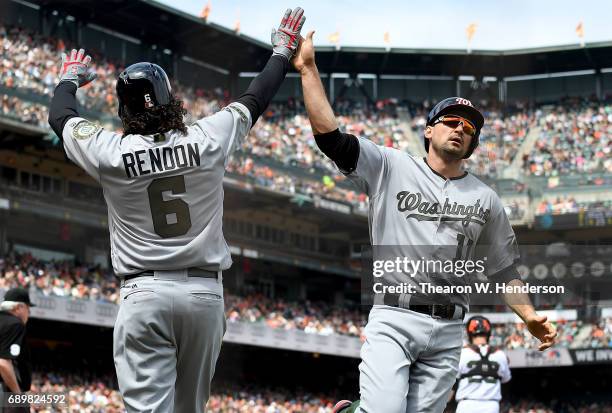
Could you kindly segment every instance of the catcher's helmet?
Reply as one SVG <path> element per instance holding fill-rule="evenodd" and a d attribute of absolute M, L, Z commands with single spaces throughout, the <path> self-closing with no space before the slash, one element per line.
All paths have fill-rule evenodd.
<path fill-rule="evenodd" d="M 170 103 L 171 97 L 171 88 L 168 77 L 163 69 L 159 66 L 155 64 L 147 62 L 139 62 L 128 67 L 119 75 L 116 86 L 116 90 L 119 102 L 119 116 L 127 115 L 131 115 L 144 112 L 158 106 Z"/>
<path fill-rule="evenodd" d="M 459 97 L 449 97 L 436 104 L 429 114 L 427 118 L 426 126 L 431 126 L 436 119 L 443 115 L 450 114 L 461 116 L 473 122 L 476 127 L 476 133 L 472 140 L 469 148 L 463 158 L 465 159 L 469 158 L 478 145 L 480 132 L 484 122 L 484 118 L 480 111 L 475 108 L 469 100 Z M 424 137 L 425 150 L 428 152 L 430 140 Z"/>
<path fill-rule="evenodd" d="M 473 316 L 467 321 L 466 326 L 467 334 L 470 339 L 475 336 L 487 336 L 487 342 L 491 334 L 491 324 L 489 320 L 485 317 L 481 316 Z"/>

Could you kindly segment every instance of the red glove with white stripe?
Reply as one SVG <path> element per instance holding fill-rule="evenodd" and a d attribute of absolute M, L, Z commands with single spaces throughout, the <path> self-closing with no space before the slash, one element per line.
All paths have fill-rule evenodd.
<path fill-rule="evenodd" d="M 77 87 L 81 87 L 89 83 L 97 77 L 96 73 L 92 72 L 88 72 L 88 66 L 91 61 L 91 57 L 89 55 L 85 55 L 84 49 L 77 50 L 73 49 L 69 56 L 62 52 L 62 63 L 60 71 L 60 82 L 65 81 L 73 82 Z"/>
<path fill-rule="evenodd" d="M 292 11 L 291 9 L 287 9 L 279 27 L 277 30 L 272 29 L 271 39 L 273 47 L 273 55 L 280 55 L 285 56 L 289 61 L 294 56 L 298 47 L 300 36 L 300 32 L 305 21 L 304 11 L 299 6 Z"/>

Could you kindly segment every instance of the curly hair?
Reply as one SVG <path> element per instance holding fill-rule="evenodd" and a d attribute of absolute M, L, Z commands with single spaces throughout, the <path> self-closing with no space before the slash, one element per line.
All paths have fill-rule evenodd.
<path fill-rule="evenodd" d="M 170 130 L 179 130 L 183 135 L 187 135 L 187 129 L 183 119 L 187 112 L 184 108 L 182 100 L 172 97 L 168 104 L 155 107 L 148 111 L 132 115 L 124 114 L 121 118 L 124 129 L 124 135 L 133 134 L 141 134 L 146 135 L 166 132 Z"/>

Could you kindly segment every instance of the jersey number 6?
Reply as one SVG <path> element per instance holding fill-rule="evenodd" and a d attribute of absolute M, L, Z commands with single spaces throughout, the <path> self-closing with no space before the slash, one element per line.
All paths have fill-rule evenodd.
<path fill-rule="evenodd" d="M 156 233 L 163 238 L 168 238 L 183 235 L 189 230 L 192 224 L 188 205 L 183 199 L 176 199 L 164 200 L 163 193 L 170 192 L 173 194 L 181 194 L 186 192 L 184 175 L 153 179 L 147 189 L 155 234 Z M 168 223 L 169 215 L 175 215 L 176 222 L 172 223 Z"/>

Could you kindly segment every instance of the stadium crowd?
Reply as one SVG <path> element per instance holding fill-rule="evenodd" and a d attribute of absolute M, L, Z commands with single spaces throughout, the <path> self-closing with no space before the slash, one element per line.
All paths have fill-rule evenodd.
<path fill-rule="evenodd" d="M 112 272 L 104 271 L 96 266 L 78 265 L 70 261 L 58 261 L 46 262 L 37 259 L 30 254 L 11 254 L 0 259 L 0 288 L 6 289 L 20 286 L 29 288 L 40 294 L 48 296 L 55 296 L 103 302 L 117 303 L 119 299 L 119 286 L 116 278 Z"/>
<path fill-rule="evenodd" d="M 505 114 L 498 110 L 485 110 L 485 124 L 481 132 L 479 146 L 474 153 L 466 162 L 468 169 L 478 175 L 492 177 L 498 177 L 502 171 L 508 168 L 517 155 L 518 151 L 535 119 L 536 114 L 521 107 L 516 107 L 513 112 Z"/>
<path fill-rule="evenodd" d="M 567 402 L 562 402 L 554 400 L 549 403 L 545 403 L 527 399 L 523 399 L 513 403 L 502 401 L 500 404 L 500 412 L 507 413 L 594 413 L 612 413 L 612 403 L 606 402 L 587 402 L 585 401 L 573 403 Z"/>
<path fill-rule="evenodd" d="M 21 100 L 14 96 L 9 96 L 5 94 L 0 94 L 1 102 L 0 116 L 18 121 L 30 125 L 41 127 L 47 127 L 47 109 L 45 106 L 38 104 Z"/>
<path fill-rule="evenodd" d="M 339 334 L 360 337 L 367 320 L 364 309 L 334 306 L 326 302 L 300 301 L 287 301 L 281 298 L 270 298 L 260 294 L 248 294 L 242 295 L 226 291 L 225 296 L 227 322 L 232 323 L 240 322 L 263 323 L 271 328 L 290 330 L 301 330 L 307 333 L 325 335 Z M 119 291 L 117 279 L 110 271 L 105 271 L 96 266 L 91 266 L 65 261 L 45 262 L 27 254 L 10 254 L 0 259 L 0 288 L 5 289 L 20 286 L 29 288 L 36 294 L 66 297 L 77 299 L 116 303 L 119 299 Z M 584 327 L 591 327 L 591 338 L 578 344 L 582 347 L 612 347 L 612 317 L 589 326 L 581 321 L 568 321 L 562 320 L 555 323 L 558 330 L 558 346 L 569 347 L 573 345 L 575 338 Z M 537 348 L 538 344 L 522 323 L 495 324 L 491 339 L 492 345 L 508 349 L 530 349 Z"/>
<path fill-rule="evenodd" d="M 583 212 L 583 211 L 600 209 L 606 211 L 610 211 L 612 207 L 612 200 L 583 202 L 577 202 L 574 197 L 568 196 L 558 197 L 553 200 L 547 199 L 543 199 L 538 205 L 536 211 L 537 216 L 546 214 L 559 215 L 563 214 Z"/>
<path fill-rule="evenodd" d="M 523 165 L 528 174 L 539 176 L 561 175 L 571 173 L 588 173 L 598 171 L 612 172 L 611 142 L 612 130 L 612 104 L 580 100 L 569 100 L 560 103 L 539 117 L 538 122 L 541 129 L 541 135 L 531 152 L 523 156 Z"/>
<path fill-rule="evenodd" d="M 33 373 L 30 393 L 36 394 L 47 393 L 65 395 L 65 404 L 46 405 L 31 405 L 31 411 L 39 413 L 54 413 L 59 412 L 78 413 L 121 413 L 125 411 L 121 395 L 113 384 L 113 378 L 97 378 L 87 379 L 81 376 L 73 374 L 61 374 L 47 371 L 43 373 Z"/>
<path fill-rule="evenodd" d="M 603 318 L 600 322 L 594 323 L 591 327 L 589 340 L 585 347 L 596 348 L 608 347 L 612 347 L 612 317 Z"/>
<path fill-rule="evenodd" d="M 229 175 L 235 174 L 250 180 L 257 186 L 289 194 L 299 194 L 309 196 L 319 196 L 349 204 L 357 210 L 367 213 L 368 198 L 365 193 L 355 191 L 339 184 L 345 180 L 343 176 L 336 174 L 325 174 L 318 180 L 316 176 L 300 177 L 265 165 L 257 164 L 251 156 L 232 159 L 227 165 L 226 170 Z"/>
<path fill-rule="evenodd" d="M 293 392 L 283 389 L 255 388 L 251 386 L 217 386 L 213 383 L 213 390 L 206 408 L 207 413 L 331 413 L 335 399 L 329 395 L 313 394 L 301 391 Z M 57 374 L 52 372 L 34 373 L 30 393 L 61 393 L 67 396 L 65 405 L 31 405 L 31 411 L 38 413 L 54 413 L 58 412 L 79 413 L 118 413 L 125 412 L 121 396 L 111 378 L 86 379 L 77 375 Z M 524 398 L 514 401 L 502 400 L 500 412 L 507 413 L 612 413 L 612 405 L 608 402 L 581 401 L 574 403 L 556 400 L 546 403 Z M 453 412 L 452 407 L 444 411 Z"/>
<path fill-rule="evenodd" d="M 610 142 L 612 106 L 595 102 L 569 101 L 560 103 L 552 110 L 533 109 L 518 105 L 502 110 L 490 105 L 484 107 L 486 122 L 481 134 L 481 143 L 474 156 L 466 161 L 468 169 L 480 176 L 496 177 L 511 164 L 531 127 L 537 123 L 542 131 L 532 151 L 522 157 L 524 168 L 528 174 L 549 176 L 575 172 L 612 171 L 612 160 L 610 156 Z M 47 107 L 39 103 L 48 100 L 58 79 L 58 55 L 69 46 L 60 39 L 45 37 L 27 30 L 0 25 L 0 87 L 2 91 L 2 115 L 15 118 L 27 123 L 47 127 Z M 285 165 L 324 171 L 336 180 L 339 173 L 335 167 L 317 148 L 301 101 L 292 99 L 284 104 L 273 104 L 251 131 L 240 152 L 277 161 Z M 418 139 L 422 134 L 429 103 L 417 108 L 411 108 L 412 123 L 403 125 L 397 113 L 398 106 L 406 108 L 409 104 L 387 99 L 370 104 L 362 104 L 348 100 L 337 100 L 335 107 L 341 127 L 347 132 L 370 139 L 381 145 L 406 150 L 410 137 L 407 129 L 411 126 Z M 114 89 L 116 74 L 122 69 L 122 65 L 94 53 L 93 69 L 99 78 L 77 94 L 79 102 L 86 110 L 99 114 L 100 122 L 107 126 L 114 119 L 114 129 L 119 127 L 115 116 L 117 105 Z M 211 91 L 185 86 L 173 81 L 175 93 L 182 99 L 189 114 L 188 122 L 215 112 L 231 100 L 228 92 L 220 88 Z M 38 103 L 29 103 L 26 98 L 9 95 L 9 91 L 19 91 L 20 96 L 30 93 Z M 278 181 L 291 181 L 291 174 L 284 174 Z"/>
<path fill-rule="evenodd" d="M 88 380 L 75 375 L 65 375 L 49 372 L 34 374 L 30 393 L 53 393 L 66 395 L 66 404 L 52 406 L 32 405 L 31 410 L 37 413 L 53 413 L 63 411 L 71 413 L 121 413 L 125 411 L 121 396 L 111 378 L 101 378 Z M 216 390 L 213 386 L 213 391 L 207 404 L 206 413 L 233 413 L 237 412 L 254 413 L 331 413 L 334 403 L 331 398 L 302 392 L 291 394 L 287 391 L 275 390 L 261 388 L 246 390 L 245 385 L 238 388 L 233 385 Z"/>
<path fill-rule="evenodd" d="M 235 322 L 264 322 L 268 327 L 289 330 L 299 329 L 307 333 L 324 335 L 341 334 L 355 336 L 360 336 L 367 320 L 366 315 L 357 309 L 350 309 L 330 306 L 320 302 L 316 303 L 308 301 L 302 303 L 294 302 L 287 302 L 281 298 L 270 299 L 260 294 L 243 297 L 227 294 L 225 296 L 227 321 L 230 323 Z"/>

